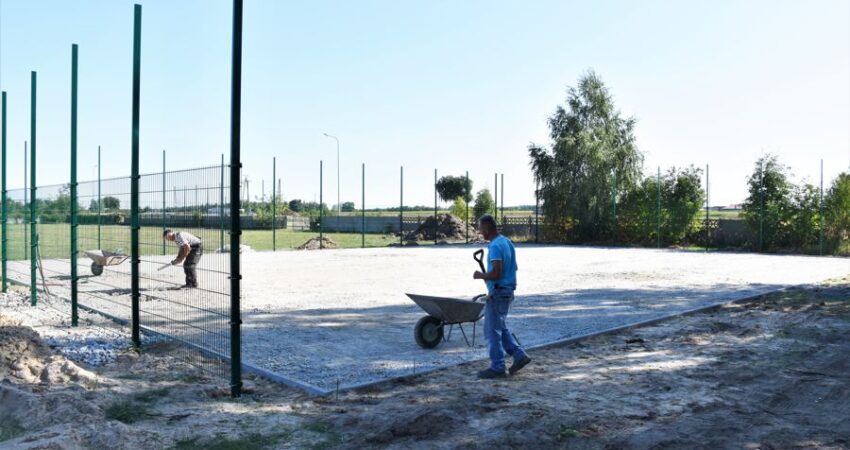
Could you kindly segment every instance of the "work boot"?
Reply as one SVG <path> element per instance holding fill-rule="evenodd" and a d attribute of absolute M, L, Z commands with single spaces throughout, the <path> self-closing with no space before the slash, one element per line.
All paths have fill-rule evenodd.
<path fill-rule="evenodd" d="M 478 379 L 491 379 L 504 378 L 507 376 L 504 371 L 498 371 L 488 368 L 488 369 L 478 372 Z"/>
<path fill-rule="evenodd" d="M 508 370 L 510 375 L 514 375 L 531 362 L 531 357 L 526 356 L 521 359 L 514 361 L 510 368 Z"/>

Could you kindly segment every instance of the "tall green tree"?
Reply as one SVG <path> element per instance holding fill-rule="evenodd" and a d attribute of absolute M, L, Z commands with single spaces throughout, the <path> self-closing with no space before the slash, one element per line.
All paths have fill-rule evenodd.
<path fill-rule="evenodd" d="M 441 177 L 436 184 L 436 189 L 440 199 L 445 202 L 454 201 L 457 197 L 461 197 L 468 201 L 472 201 L 472 181 L 464 176 L 449 176 L 451 175 Z"/>
<path fill-rule="evenodd" d="M 493 212 L 495 205 L 491 192 L 486 188 L 485 188 L 478 191 L 475 198 L 475 202 L 472 210 L 473 214 L 472 219 L 476 221 L 485 214 L 489 214 Z"/>
<path fill-rule="evenodd" d="M 758 251 L 773 250 L 789 246 L 789 224 L 793 211 L 792 194 L 794 190 L 794 186 L 790 179 L 789 168 L 781 163 L 776 155 L 769 154 L 757 159 L 753 171 L 747 178 L 748 190 L 748 196 L 742 207 L 742 216 L 756 238 L 754 246 Z"/>
<path fill-rule="evenodd" d="M 689 233 L 693 231 L 696 225 L 695 220 L 705 200 L 705 193 L 701 184 L 702 171 L 698 168 L 690 167 L 685 169 L 670 168 L 659 180 L 657 176 L 649 176 L 623 196 L 618 205 L 619 211 L 617 221 L 618 239 L 628 242 L 648 244 L 656 243 L 660 234 L 662 245 L 682 244 Z"/>
<path fill-rule="evenodd" d="M 840 174 L 833 182 L 826 194 L 824 199 L 825 231 L 833 248 L 846 247 L 850 238 L 850 174 L 845 172 Z"/>
<path fill-rule="evenodd" d="M 535 181 L 539 183 L 542 208 L 550 239 L 591 241 L 610 238 L 614 225 L 612 198 L 630 190 L 640 181 L 643 157 L 635 142 L 634 130 L 636 119 L 622 117 L 615 107 L 612 97 L 602 80 L 591 70 L 579 80 L 578 86 L 569 88 L 565 106 L 558 106 L 548 121 L 551 143 L 548 147 L 532 144 L 528 148 Z"/>

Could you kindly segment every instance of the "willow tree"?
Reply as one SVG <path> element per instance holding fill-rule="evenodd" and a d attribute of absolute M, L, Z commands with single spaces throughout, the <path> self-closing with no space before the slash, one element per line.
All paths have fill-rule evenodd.
<path fill-rule="evenodd" d="M 615 229 L 615 203 L 617 198 L 635 186 L 641 175 L 643 156 L 635 144 L 634 129 L 636 121 L 633 117 L 623 118 L 614 106 L 612 97 L 602 81 L 594 72 L 590 71 L 579 80 L 578 86 L 569 88 L 565 106 L 558 106 L 555 112 L 548 120 L 551 142 L 549 147 L 532 144 L 528 147 L 534 179 L 538 184 L 548 239 L 594 241 L 610 239 Z"/>

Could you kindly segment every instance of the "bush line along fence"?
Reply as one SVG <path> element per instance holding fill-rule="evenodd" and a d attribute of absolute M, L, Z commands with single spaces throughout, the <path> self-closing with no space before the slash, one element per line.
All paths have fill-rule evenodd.
<path fill-rule="evenodd" d="M 234 0 L 232 29 L 230 163 L 217 166 L 149 174 L 139 174 L 142 6 L 135 4 L 133 19 L 133 60 L 131 162 L 130 176 L 104 179 L 100 177 L 100 156 L 98 148 L 98 180 L 77 182 L 77 123 L 78 45 L 71 45 L 70 176 L 68 184 L 44 186 L 37 181 L 37 73 L 31 71 L 29 155 L 25 156 L 25 188 L 7 190 L 7 93 L 3 90 L 0 129 L 2 196 L 0 233 L 2 237 L 2 292 L 7 292 L 11 283 L 29 287 L 31 305 L 36 306 L 41 295 L 70 302 L 71 326 L 79 326 L 79 308 L 88 309 L 129 325 L 132 345 L 140 350 L 147 341 L 161 336 L 177 342 L 187 358 L 204 369 L 229 378 L 231 395 L 241 396 L 241 379 L 240 243 L 241 229 L 239 181 L 241 173 L 241 70 L 242 0 Z M 205 242 L 214 244 L 197 266 L 199 288 L 182 290 L 184 274 L 170 263 L 177 247 L 168 248 L 163 240 L 163 229 L 175 225 L 200 237 Z M 215 226 L 194 222 L 202 209 L 218 211 Z"/>
<path fill-rule="evenodd" d="M 464 232 L 453 241 L 469 242 L 477 240 L 476 221 L 481 214 L 488 213 L 495 217 L 503 233 L 521 242 L 632 245 L 658 247 L 679 246 L 726 250 L 744 250 L 760 252 L 789 251 L 821 255 L 847 252 L 847 235 L 829 224 L 830 210 L 825 207 L 834 191 L 840 191 L 844 175 L 838 175 L 828 193 L 824 188 L 822 163 L 819 187 L 804 184 L 798 187 L 810 190 L 808 199 L 788 201 L 797 209 L 778 222 L 772 215 L 771 187 L 759 179 L 770 176 L 754 174 L 758 186 L 752 187 L 750 195 L 757 200 L 746 210 L 727 210 L 711 206 L 709 168 L 662 171 L 660 167 L 633 192 L 618 192 L 616 177 L 612 174 L 608 184 L 612 187 L 610 195 L 596 201 L 605 212 L 595 226 L 608 229 L 607 235 L 600 238 L 588 238 L 576 232 L 574 222 L 545 216 L 541 189 L 535 189 L 535 204 L 507 209 L 504 203 L 505 183 L 504 174 L 494 174 L 491 202 L 488 207 L 481 208 L 467 200 L 472 197 L 470 189 L 447 211 L 438 191 L 438 180 L 435 173 L 433 210 L 424 205 L 410 206 L 405 203 L 405 181 L 404 166 L 399 169 L 399 202 L 396 207 L 369 207 L 365 163 L 361 165 L 361 186 L 359 210 L 353 201 L 342 203 L 348 207 L 341 215 L 329 208 L 324 199 L 324 165 L 320 160 L 318 181 L 319 203 L 304 203 L 297 199 L 287 204 L 280 193 L 280 179 L 273 171 L 271 197 L 263 195 L 244 203 L 248 208 L 246 227 L 272 231 L 272 242 L 279 243 L 278 229 L 310 230 L 322 236 L 334 233 L 358 233 L 361 238 L 345 243 L 349 248 L 392 244 L 405 245 L 412 232 L 424 227 L 433 244 L 443 239 L 436 231 L 440 223 L 429 219 L 449 211 L 464 223 Z M 771 222 L 775 226 L 787 226 L 786 244 L 778 246 L 771 237 Z M 384 240 L 367 240 L 366 235 L 385 234 Z M 791 197 L 798 195 L 793 185 L 786 194 Z M 291 242 L 285 247 L 292 247 L 304 241 Z M 264 246 L 275 251 L 279 245 Z M 294 203 L 299 207 L 293 212 L 290 208 Z M 429 243 L 420 236 L 418 243 Z"/>

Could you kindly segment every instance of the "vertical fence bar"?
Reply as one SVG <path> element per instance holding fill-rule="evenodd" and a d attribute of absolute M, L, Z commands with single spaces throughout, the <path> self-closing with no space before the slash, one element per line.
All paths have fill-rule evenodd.
<path fill-rule="evenodd" d="M 434 244 L 438 243 L 437 233 L 439 229 L 438 218 L 438 196 L 437 189 L 438 175 L 436 167 L 434 173 L 434 222 L 435 226 L 434 235 Z"/>
<path fill-rule="evenodd" d="M 162 234 L 163 236 L 161 250 L 162 255 L 166 255 L 166 242 L 164 238 L 165 230 L 167 229 L 166 208 L 166 182 L 166 151 L 164 148 L 162 151 L 162 209 L 161 213 L 162 229 Z"/>
<path fill-rule="evenodd" d="M 219 223 L 220 227 L 219 240 L 219 250 L 224 253 L 224 193 L 223 195 L 225 179 L 224 170 L 224 153 L 221 156 L 220 180 L 219 193 Z M 163 191 L 163 199 L 165 195 Z"/>
<path fill-rule="evenodd" d="M 241 236 L 240 197 L 239 189 L 242 163 L 241 162 L 241 78 L 242 56 L 242 14 L 243 4 L 242 0 L 234 0 L 233 7 L 231 94 L 230 153 L 230 205 L 231 227 L 230 258 L 230 286 L 231 303 L 230 307 L 231 379 L 231 397 L 241 397 L 242 386 L 241 365 L 241 292 L 240 241 Z"/>
<path fill-rule="evenodd" d="M 276 175 L 276 157 L 273 157 L 273 165 L 272 169 L 273 173 L 272 182 L 272 193 L 271 197 L 272 203 L 272 243 L 273 251 L 276 251 L 276 202 L 277 204 L 276 195 L 276 187 L 275 183 Z"/>
<path fill-rule="evenodd" d="M 362 163 L 361 170 L 361 192 L 362 196 L 361 201 L 361 247 L 365 249 L 365 240 L 366 224 L 365 207 L 366 209 L 365 200 L 365 163 Z"/>
<path fill-rule="evenodd" d="M 494 174 L 494 192 L 493 196 L 494 204 L 494 218 L 497 224 L 498 222 L 498 174 Z"/>
<path fill-rule="evenodd" d="M 505 189 L 504 178 L 504 174 L 501 174 L 501 180 L 500 201 L 500 213 L 503 226 L 504 226 L 505 221 L 504 212 L 504 193 Z"/>
<path fill-rule="evenodd" d="M 470 184 L 468 171 L 466 171 L 465 176 L 466 180 L 465 187 L 465 194 L 464 198 L 465 202 L 465 216 L 466 238 L 466 243 L 469 244 L 469 199 L 471 195 L 470 190 Z"/>
<path fill-rule="evenodd" d="M 535 196 L 535 243 L 539 243 L 539 196 L 540 192 L 539 183 L 539 179 L 536 183 Z"/>
<path fill-rule="evenodd" d="M 709 223 L 710 217 L 709 218 L 710 204 L 710 189 L 709 166 L 707 163 L 706 168 L 706 185 L 705 194 L 706 192 L 705 215 L 706 241 L 705 250 L 708 251 L 711 241 L 710 227 Z"/>
<path fill-rule="evenodd" d="M 820 161 L 820 181 L 819 204 L 819 227 L 820 231 L 819 236 L 819 253 L 822 257 L 824 248 L 824 219 L 823 196 L 823 158 Z"/>
<path fill-rule="evenodd" d="M 400 198 L 399 221 L 399 226 L 400 244 L 403 245 L 404 243 L 403 211 L 404 206 L 403 195 L 403 178 L 404 174 L 403 169 L 403 165 L 400 168 Z"/>
<path fill-rule="evenodd" d="M 759 181 L 760 185 L 759 192 L 759 244 L 758 251 L 762 252 L 764 248 L 763 235 L 763 223 L 764 201 L 764 161 L 760 165 Z"/>
<path fill-rule="evenodd" d="M 29 187 L 28 182 L 28 155 L 27 140 L 24 143 L 24 208 L 28 203 L 28 191 Z M 29 259 L 29 235 L 24 228 L 24 260 Z"/>
<path fill-rule="evenodd" d="M 656 195 L 656 244 L 657 248 L 661 248 L 661 182 L 660 165 L 657 170 L 656 185 L 657 190 Z"/>
<path fill-rule="evenodd" d="M 141 5 L 135 4 L 134 11 L 133 69 L 132 94 L 132 128 L 131 151 L 131 193 L 130 197 L 131 209 L 131 291 L 132 339 L 133 345 L 137 348 L 141 347 L 140 330 L 140 265 L 139 228 L 139 150 L 140 128 L 140 75 L 141 53 L 141 29 L 142 9 Z"/>
<path fill-rule="evenodd" d="M 0 276 L 2 276 L 2 292 L 6 293 L 8 289 L 7 276 L 7 262 L 8 258 L 7 251 L 8 242 L 7 225 L 7 173 L 6 169 L 7 149 L 7 95 L 4 90 L 0 95 L 0 115 L 2 122 L 0 122 L 0 193 L 2 196 L 2 203 L 0 207 L 0 231 L 2 234 L 2 243 L 0 243 Z"/>
<path fill-rule="evenodd" d="M 323 247 L 323 212 L 324 208 L 323 201 L 323 161 L 320 160 L 320 180 L 319 211 L 319 220 L 318 225 L 320 236 L 320 249 L 324 248 Z"/>
<path fill-rule="evenodd" d="M 71 323 L 75 328 L 78 324 L 78 288 L 77 257 L 78 253 L 77 246 L 78 210 L 77 205 L 78 201 L 77 194 L 77 122 L 78 48 L 77 44 L 72 44 L 71 107 L 71 138 L 70 149 L 71 153 L 70 196 L 70 251 L 71 301 Z"/>
<path fill-rule="evenodd" d="M 617 213 L 617 173 L 614 169 L 612 179 L 613 183 L 612 198 L 612 211 L 613 227 L 612 240 L 616 241 L 618 224 Z"/>
<path fill-rule="evenodd" d="M 35 71 L 31 71 L 31 111 L 30 160 L 30 256 L 31 267 L 30 276 L 31 306 L 37 306 L 37 253 L 38 239 L 36 221 L 37 221 L 36 200 L 37 183 L 36 176 L 36 153 L 37 149 L 36 132 L 36 121 L 37 75 Z"/>
<path fill-rule="evenodd" d="M 102 249 L 101 243 L 102 235 L 101 224 L 102 226 L 102 211 L 101 188 L 101 147 L 102 146 L 98 145 L 98 149 L 97 176 L 98 177 L 97 184 L 98 199 L 97 202 L 97 235 L 98 249 Z"/>

